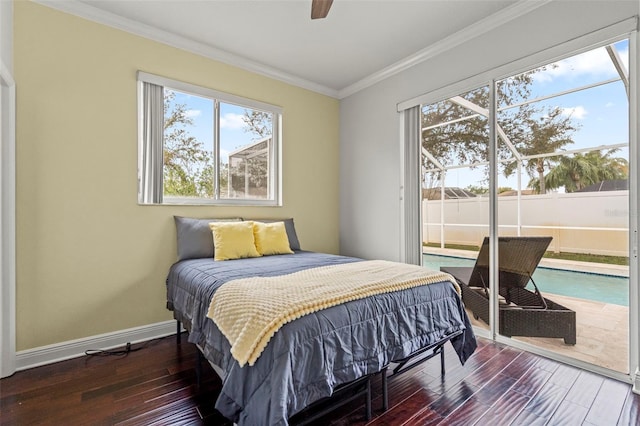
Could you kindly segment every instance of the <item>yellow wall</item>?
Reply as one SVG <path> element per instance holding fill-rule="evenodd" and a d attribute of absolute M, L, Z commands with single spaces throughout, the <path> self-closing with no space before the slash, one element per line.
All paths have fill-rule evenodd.
<path fill-rule="evenodd" d="M 16 2 L 14 20 L 14 55 L 17 104 L 17 351 L 171 319 L 171 315 L 165 308 L 165 276 L 176 255 L 173 215 L 208 217 L 242 216 L 247 217 L 294 217 L 303 249 L 338 252 L 338 172 L 339 106 L 337 100 L 44 7 L 30 2 Z M 244 207 L 143 206 L 137 204 L 137 121 L 136 74 L 137 69 L 283 107 L 283 207 L 258 208 Z"/>

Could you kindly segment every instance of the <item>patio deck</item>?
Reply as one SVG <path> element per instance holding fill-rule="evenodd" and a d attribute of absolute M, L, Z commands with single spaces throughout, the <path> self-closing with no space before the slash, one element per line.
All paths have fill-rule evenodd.
<path fill-rule="evenodd" d="M 577 342 L 575 346 L 565 345 L 562 339 L 550 338 L 531 338 L 514 335 L 513 339 L 525 342 L 550 351 L 614 370 L 619 372 L 628 373 L 628 344 L 629 326 L 628 321 L 629 307 L 548 293 L 542 293 L 548 298 L 576 312 Z M 543 259 L 539 265 L 545 267 L 629 277 L 629 266 L 612 265 L 584 262 L 567 261 L 555 259 Z M 475 259 L 477 253 L 463 250 L 444 249 L 424 247 L 422 253 L 454 256 Z M 473 319 L 473 315 L 468 313 L 473 325 L 480 328 L 488 329 L 488 325 L 482 321 Z"/>
<path fill-rule="evenodd" d="M 565 345 L 563 339 L 557 338 L 531 338 L 514 335 L 513 339 L 525 342 L 547 350 L 627 374 L 628 370 L 628 307 L 551 294 L 543 294 L 554 301 L 576 312 L 577 341 L 576 345 Z M 480 328 L 488 329 L 488 325 L 480 320 L 476 320 L 469 311 L 469 316 L 473 325 Z"/>

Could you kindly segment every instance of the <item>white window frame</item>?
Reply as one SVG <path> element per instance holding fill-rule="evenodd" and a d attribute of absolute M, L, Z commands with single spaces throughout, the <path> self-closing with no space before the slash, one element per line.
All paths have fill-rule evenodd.
<path fill-rule="evenodd" d="M 215 106 L 215 110 L 213 152 L 216 172 L 214 186 L 214 198 L 163 197 L 161 205 L 229 205 L 252 206 L 282 206 L 282 179 L 281 166 L 282 118 L 283 108 L 278 106 L 218 91 L 204 87 L 160 76 L 144 72 L 138 70 L 137 74 L 138 106 L 138 184 L 139 204 L 152 205 L 141 201 L 140 196 L 140 187 L 142 168 L 142 133 L 144 125 L 142 106 L 142 89 L 143 83 L 150 83 L 181 92 L 191 94 L 212 100 Z M 219 107 L 219 103 L 227 103 L 242 107 L 273 113 L 273 121 L 272 148 L 270 152 L 269 186 L 270 190 L 269 199 L 240 198 L 236 199 L 228 198 L 222 199 L 218 198 L 220 190 L 219 185 L 220 156 Z"/>

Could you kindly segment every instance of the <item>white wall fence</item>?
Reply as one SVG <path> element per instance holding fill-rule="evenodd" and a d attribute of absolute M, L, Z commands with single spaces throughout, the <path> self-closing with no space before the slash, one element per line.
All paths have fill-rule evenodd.
<path fill-rule="evenodd" d="M 498 213 L 499 235 L 504 236 L 553 236 L 550 249 L 557 252 L 585 253 L 618 256 L 628 256 L 628 236 L 629 210 L 628 191 L 618 191 L 573 193 L 559 193 L 521 196 L 518 209 L 518 196 L 498 197 Z M 476 197 L 465 199 L 433 200 L 423 200 L 423 241 L 430 243 L 475 245 L 479 246 L 482 240 L 489 233 L 489 197 Z"/>

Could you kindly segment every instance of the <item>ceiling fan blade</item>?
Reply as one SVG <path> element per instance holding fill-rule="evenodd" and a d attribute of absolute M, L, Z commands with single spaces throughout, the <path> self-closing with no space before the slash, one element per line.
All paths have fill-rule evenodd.
<path fill-rule="evenodd" d="M 320 19 L 326 17 L 333 2 L 333 0 L 312 0 L 311 19 Z"/>

